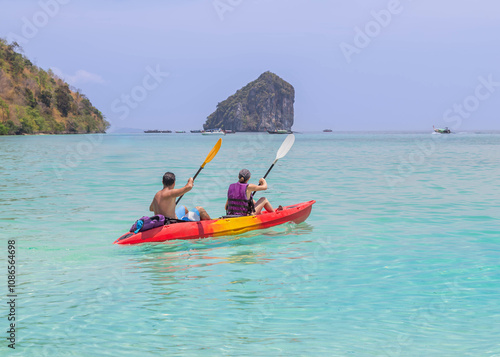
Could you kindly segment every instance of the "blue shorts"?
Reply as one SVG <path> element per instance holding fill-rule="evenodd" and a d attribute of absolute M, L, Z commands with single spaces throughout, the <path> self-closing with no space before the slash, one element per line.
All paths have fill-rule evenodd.
<path fill-rule="evenodd" d="M 200 221 L 200 215 L 199 211 L 195 208 L 194 208 L 186 213 L 185 214 L 186 210 L 185 206 L 177 206 L 175 211 L 176 215 L 179 220 L 188 221 Z"/>

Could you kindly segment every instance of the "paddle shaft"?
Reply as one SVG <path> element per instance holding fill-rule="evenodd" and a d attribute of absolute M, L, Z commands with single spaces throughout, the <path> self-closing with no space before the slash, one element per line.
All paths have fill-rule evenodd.
<path fill-rule="evenodd" d="M 204 166 L 212 160 L 217 154 L 221 146 L 222 140 L 220 137 L 216 144 L 212 149 L 208 155 L 205 160 L 196 173 L 193 178 L 193 182 L 204 167 Z M 184 195 L 182 195 L 177 199 L 176 204 L 177 205 L 178 203 Z"/>
<path fill-rule="evenodd" d="M 263 178 L 265 179 L 272 169 L 277 161 L 277 158 L 270 167 L 266 173 Z M 253 199 L 254 195 L 255 195 L 256 191 L 253 191 L 251 195 L 251 199 Z"/>
<path fill-rule="evenodd" d="M 204 167 L 200 167 L 195 175 L 194 174 L 193 181 L 194 181 L 203 168 Z"/>
<path fill-rule="evenodd" d="M 265 179 L 272 169 L 274 167 L 275 163 L 277 160 L 275 160 L 266 173 L 263 178 Z"/>
<path fill-rule="evenodd" d="M 263 178 L 265 179 L 272 169 L 277 161 L 285 156 L 291 148 L 295 140 L 295 138 L 293 134 L 289 134 L 284 141 L 280 147 L 277 153 L 276 158 L 266 173 Z M 255 195 L 256 191 L 253 191 L 251 195 L 250 199 L 253 199 L 254 195 Z"/>
<path fill-rule="evenodd" d="M 193 179 L 193 183 L 194 181 L 203 168 L 204 167 L 200 167 L 197 172 L 194 176 Z M 182 195 L 177 199 L 176 204 L 177 205 L 178 203 L 184 195 Z"/>

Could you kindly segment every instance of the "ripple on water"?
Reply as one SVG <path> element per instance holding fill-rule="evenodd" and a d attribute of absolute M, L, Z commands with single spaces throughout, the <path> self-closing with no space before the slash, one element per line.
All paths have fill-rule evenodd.
<path fill-rule="evenodd" d="M 498 340 L 499 248 L 499 228 L 498 135 L 462 135 L 433 141 L 436 150 L 409 171 L 400 166 L 400 157 L 415 152 L 416 142 L 429 140 L 429 135 L 370 134 L 296 135 L 296 143 L 287 156 L 279 161 L 268 177 L 269 190 L 264 194 L 275 206 L 316 199 L 310 219 L 300 225 L 290 224 L 235 236 L 124 247 L 111 244 L 139 217 L 147 213 L 152 195 L 159 189 L 161 176 L 168 169 L 174 170 L 181 185 L 195 172 L 215 141 L 193 135 L 106 135 L 77 166 L 62 170 L 67 153 L 86 136 L 2 137 L 1 153 L 0 216 L 3 237 L 16 238 L 18 265 L 17 285 L 19 300 L 19 356 L 29 356 L 246 355 L 429 355 L 500 355 Z M 194 190 L 182 199 L 188 207 L 201 204 L 214 216 L 223 214 L 225 190 L 242 166 L 251 170 L 256 178 L 265 173 L 283 137 L 238 134 L 225 137 L 222 150 L 197 178 Z M 191 153 L 181 158 L 150 154 L 181 149 Z M 252 147 L 262 148 L 258 160 Z M 14 152 L 27 160 L 12 160 Z"/>

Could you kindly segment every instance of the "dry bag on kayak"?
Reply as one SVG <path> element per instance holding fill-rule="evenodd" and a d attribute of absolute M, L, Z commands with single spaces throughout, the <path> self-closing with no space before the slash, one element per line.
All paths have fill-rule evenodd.
<path fill-rule="evenodd" d="M 157 215 L 155 216 L 150 217 L 144 216 L 142 217 L 133 224 L 130 230 L 130 232 L 132 232 L 136 233 L 148 230 L 165 225 L 165 217 L 162 215 Z"/>

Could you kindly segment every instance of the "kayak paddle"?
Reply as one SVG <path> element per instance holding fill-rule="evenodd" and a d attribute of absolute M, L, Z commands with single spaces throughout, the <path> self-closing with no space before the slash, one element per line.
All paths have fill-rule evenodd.
<path fill-rule="evenodd" d="M 208 155 L 203 163 L 200 167 L 195 175 L 194 174 L 193 181 L 194 181 L 198 175 L 207 163 L 208 163 L 215 157 L 219 150 L 221 146 L 222 140 L 220 137 L 219 139 Z M 180 201 L 183 196 L 183 195 L 177 199 L 176 204 Z"/>
<path fill-rule="evenodd" d="M 289 151 L 293 145 L 295 140 L 295 136 L 293 134 L 289 134 L 285 139 L 279 149 L 277 153 L 276 157 L 274 161 L 266 173 L 263 178 L 265 179 L 272 169 L 277 161 L 285 156 Z M 252 199 L 256 191 L 254 191 L 251 196 Z"/>

